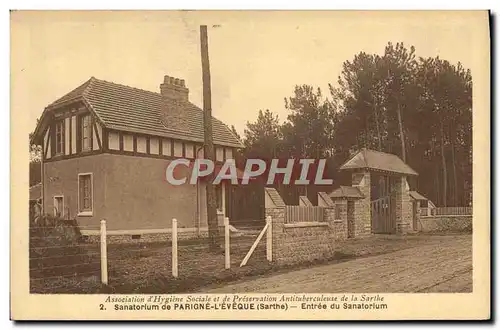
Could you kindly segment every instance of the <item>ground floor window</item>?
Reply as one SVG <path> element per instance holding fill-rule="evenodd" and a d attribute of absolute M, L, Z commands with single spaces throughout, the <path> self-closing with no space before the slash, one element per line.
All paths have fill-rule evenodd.
<path fill-rule="evenodd" d="M 54 196 L 54 216 L 60 218 L 64 216 L 64 196 Z"/>
<path fill-rule="evenodd" d="M 93 208 L 93 190 L 92 173 L 84 173 L 78 175 L 78 193 L 79 209 L 79 213 L 85 213 L 91 215 Z"/>

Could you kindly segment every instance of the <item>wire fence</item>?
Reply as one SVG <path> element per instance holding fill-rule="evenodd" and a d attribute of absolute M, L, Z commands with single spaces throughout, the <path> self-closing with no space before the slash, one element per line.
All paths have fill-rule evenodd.
<path fill-rule="evenodd" d="M 243 276 L 261 274 L 271 268 L 269 248 L 273 245 L 269 239 L 270 231 L 263 232 L 262 220 L 255 221 L 255 226 L 250 225 L 236 228 L 226 219 L 225 224 L 219 227 L 215 248 L 211 247 L 206 231 L 200 237 L 195 234 L 190 236 L 179 230 L 174 219 L 171 228 L 160 230 L 156 233 L 150 230 L 147 235 L 114 235 L 112 231 L 106 230 L 106 221 L 101 221 L 101 226 L 78 226 L 76 231 L 73 226 L 33 226 L 30 230 L 30 287 L 32 293 L 96 293 L 100 292 L 133 293 L 163 292 L 169 293 L 194 291 L 200 287 Z M 255 242 L 260 235 L 260 242 Z M 242 265 L 244 258 L 246 262 Z"/>

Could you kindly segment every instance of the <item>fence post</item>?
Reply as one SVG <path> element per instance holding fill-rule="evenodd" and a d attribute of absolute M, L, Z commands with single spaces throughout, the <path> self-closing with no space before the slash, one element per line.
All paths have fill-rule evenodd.
<path fill-rule="evenodd" d="M 172 221 L 172 272 L 172 276 L 176 278 L 178 277 L 178 257 L 177 226 L 177 219 L 173 218 Z"/>
<path fill-rule="evenodd" d="M 108 283 L 108 279 L 107 258 L 107 244 L 106 240 L 107 236 L 106 231 L 106 222 L 103 218 L 100 222 L 100 244 L 101 266 L 101 283 L 107 285 Z"/>
<path fill-rule="evenodd" d="M 224 221 L 225 243 L 225 269 L 229 269 L 230 267 L 230 239 L 229 222 L 229 218 L 225 216 Z"/>
<path fill-rule="evenodd" d="M 268 261 L 271 262 L 272 260 L 272 230 L 273 232 L 272 225 L 272 220 L 271 216 L 268 216 L 266 219 L 267 225 L 268 223 L 267 233 L 266 240 L 267 238 L 266 245 L 266 256 Z"/>

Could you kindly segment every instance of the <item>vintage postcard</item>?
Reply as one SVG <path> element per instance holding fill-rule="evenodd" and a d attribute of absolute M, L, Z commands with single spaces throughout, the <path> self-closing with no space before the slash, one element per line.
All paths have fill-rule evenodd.
<path fill-rule="evenodd" d="M 488 11 L 12 11 L 10 15 L 11 37 L 11 122 L 12 138 L 11 171 L 11 319 L 18 320 L 489 320 L 490 316 L 490 19 Z"/>

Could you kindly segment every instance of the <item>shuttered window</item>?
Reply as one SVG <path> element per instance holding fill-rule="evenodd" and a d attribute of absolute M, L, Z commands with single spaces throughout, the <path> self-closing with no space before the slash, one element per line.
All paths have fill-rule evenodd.
<path fill-rule="evenodd" d="M 64 121 L 57 121 L 55 125 L 55 153 L 56 155 L 65 153 L 64 152 L 64 133 L 65 135 L 64 128 Z"/>
<path fill-rule="evenodd" d="M 83 151 L 87 151 L 91 150 L 92 129 L 91 122 L 91 117 L 90 115 L 86 115 L 82 117 L 81 118 L 81 144 L 82 142 L 81 149 Z"/>
<path fill-rule="evenodd" d="M 79 174 L 79 213 L 86 212 L 93 212 L 93 200 L 92 196 L 93 192 L 92 181 L 92 173 L 86 174 Z"/>

